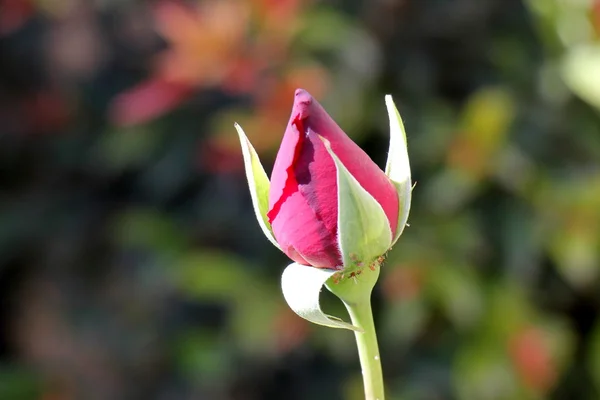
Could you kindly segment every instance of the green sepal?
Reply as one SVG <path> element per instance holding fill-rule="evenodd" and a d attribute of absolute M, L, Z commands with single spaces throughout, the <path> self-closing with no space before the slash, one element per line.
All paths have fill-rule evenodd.
<path fill-rule="evenodd" d="M 292 263 L 283 271 L 281 284 L 284 297 L 290 308 L 301 317 L 313 323 L 329 327 L 346 329 L 360 332 L 361 329 L 338 318 L 326 314 L 320 309 L 319 299 L 320 293 L 325 282 L 339 272 L 335 270 L 323 269 Z"/>
<path fill-rule="evenodd" d="M 242 149 L 243 156 L 246 175 L 248 182 L 254 211 L 259 224 L 263 232 L 269 241 L 280 250 L 281 249 L 274 237 L 271 226 L 267 218 L 267 213 L 269 208 L 268 199 L 270 182 L 257 154 L 244 132 L 239 124 L 235 123 L 234 125 L 238 133 Z"/>
<path fill-rule="evenodd" d="M 388 219 L 382 207 L 360 184 L 350 173 L 332 150 L 328 140 L 320 137 L 336 166 L 337 174 L 338 198 L 338 241 L 344 268 L 365 263 L 370 263 L 386 253 L 392 244 L 392 234 Z"/>
<path fill-rule="evenodd" d="M 344 304 L 351 307 L 362 302 L 368 302 L 372 291 L 378 279 L 380 272 L 380 265 L 382 261 L 375 260 L 367 266 L 351 266 L 347 269 L 343 271 L 339 271 L 326 282 L 326 288 L 343 301 Z"/>
<path fill-rule="evenodd" d="M 385 173 L 395 185 L 398 194 L 399 204 L 398 223 L 395 236 L 392 241 L 392 245 L 397 241 L 406 226 L 410 210 L 412 190 L 411 174 L 405 129 L 400 115 L 395 105 L 391 95 L 386 95 L 385 100 L 390 123 L 390 143 L 388 157 L 386 164 Z"/>

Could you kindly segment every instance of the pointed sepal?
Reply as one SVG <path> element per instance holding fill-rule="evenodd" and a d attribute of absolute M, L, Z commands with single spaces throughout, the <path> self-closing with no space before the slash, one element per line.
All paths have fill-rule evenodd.
<path fill-rule="evenodd" d="M 270 184 L 269 180 L 267 176 L 256 152 L 239 124 L 235 123 L 234 125 L 237 131 L 241 144 L 243 156 L 246 175 L 248 182 L 254 211 L 259 224 L 264 234 L 270 242 L 280 250 L 280 247 L 275 239 L 269 222 L 267 218 L 267 213 L 269 208 L 268 199 Z"/>
<path fill-rule="evenodd" d="M 391 95 L 386 95 L 385 100 L 390 123 L 390 143 L 388 157 L 386 164 L 385 173 L 392 181 L 397 189 L 399 201 L 399 218 L 395 237 L 393 238 L 392 245 L 396 242 L 402 233 L 407 222 L 410 210 L 412 189 L 411 174 L 410 166 L 407 148 L 407 141 L 404 126 L 400 115 L 395 105 Z"/>
<path fill-rule="evenodd" d="M 338 328 L 347 329 L 360 332 L 361 329 L 338 318 L 326 314 L 320 309 L 319 298 L 322 288 L 326 281 L 338 272 L 335 270 L 323 269 L 292 263 L 284 271 L 282 275 L 282 289 L 285 299 L 292 310 L 301 317 L 313 323 L 334 328 Z"/>
<path fill-rule="evenodd" d="M 338 240 L 344 268 L 363 263 L 370 263 L 386 253 L 392 244 L 392 234 L 387 216 L 379 203 L 367 192 L 347 169 L 333 151 L 328 140 L 320 137 L 336 166 L 337 174 L 338 198 Z"/>

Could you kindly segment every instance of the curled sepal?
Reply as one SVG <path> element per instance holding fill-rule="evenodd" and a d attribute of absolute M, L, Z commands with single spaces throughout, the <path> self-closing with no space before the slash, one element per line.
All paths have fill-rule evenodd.
<path fill-rule="evenodd" d="M 332 150 L 328 140 L 320 137 L 336 166 L 337 174 L 338 198 L 338 241 L 342 257 L 343 264 L 345 268 L 362 262 L 369 263 L 386 253 L 392 244 L 392 234 L 389 221 L 382 207 L 360 184 L 350 173 Z"/>
<path fill-rule="evenodd" d="M 395 236 L 392 243 L 393 244 L 397 241 L 403 230 L 406 225 L 410 211 L 412 187 L 410 166 L 407 148 L 407 141 L 404 126 L 400 115 L 395 105 L 391 95 L 386 95 L 385 100 L 390 123 L 390 143 L 388 157 L 386 164 L 385 173 L 392 181 L 397 189 L 399 202 L 398 224 Z"/>
<path fill-rule="evenodd" d="M 268 202 L 268 198 L 270 183 L 262 165 L 256 152 L 239 124 L 235 123 L 234 125 L 238 133 L 242 149 L 246 175 L 248 182 L 254 211 L 259 224 L 263 232 L 269 241 L 275 246 L 280 249 L 280 247 L 275 239 L 269 222 L 267 218 L 267 214 L 269 206 Z"/>
<path fill-rule="evenodd" d="M 322 287 L 329 278 L 338 271 L 333 270 L 323 269 L 292 263 L 284 270 L 282 277 L 282 289 L 285 299 L 292 310 L 301 317 L 313 323 L 334 328 L 341 328 L 361 332 L 360 328 L 345 322 L 338 318 L 325 314 L 321 309 L 319 303 L 319 297 Z"/>

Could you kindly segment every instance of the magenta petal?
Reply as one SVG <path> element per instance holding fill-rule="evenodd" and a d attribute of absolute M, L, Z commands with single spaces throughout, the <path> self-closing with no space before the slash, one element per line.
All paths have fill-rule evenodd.
<path fill-rule="evenodd" d="M 315 172 L 319 171 L 323 174 L 328 174 L 331 167 L 335 172 L 335 166 L 321 141 L 317 142 L 312 138 L 318 135 L 328 139 L 334 152 L 352 175 L 356 178 L 363 188 L 373 196 L 382 207 L 388 218 L 393 236 L 396 231 L 398 219 L 398 197 L 397 192 L 393 184 L 381 169 L 370 158 L 362 149 L 347 136 L 316 100 L 312 99 L 306 90 L 297 89 L 295 98 L 303 100 L 299 106 L 295 105 L 294 110 L 305 118 L 305 127 L 316 150 L 314 157 L 317 164 L 312 168 Z M 320 195 L 329 197 L 328 188 L 318 189 Z M 331 205 L 332 201 L 327 201 L 325 205 Z M 335 192 L 337 197 L 337 182 Z"/>
<path fill-rule="evenodd" d="M 318 219 L 302 194 L 298 191 L 288 197 L 281 207 L 281 211 L 272 223 L 273 231 L 282 250 L 292 259 L 298 263 L 323 268 L 336 269 L 341 265 L 336 238 L 331 236 L 322 223 Z"/>
<path fill-rule="evenodd" d="M 276 159 L 271 177 L 271 182 L 269 194 L 269 209 L 267 216 L 270 223 L 272 223 L 279 213 L 281 206 L 289 196 L 298 191 L 298 186 L 293 169 L 294 169 L 294 164 L 302 147 L 304 140 L 303 135 L 301 135 L 296 127 L 292 125 L 288 125 Z"/>
<path fill-rule="evenodd" d="M 274 235 L 284 252 L 295 261 L 323 268 L 340 268 L 342 261 L 337 241 L 338 217 L 337 179 L 336 166 L 318 136 L 322 136 L 329 140 L 334 151 L 349 171 L 358 181 L 382 206 L 389 220 L 392 233 L 396 230 L 398 215 L 398 197 L 394 186 L 384 173 L 337 125 L 319 104 L 306 91 L 298 89 L 295 94 L 294 107 L 273 170 L 269 195 L 269 207 L 268 217 L 273 229 Z"/>

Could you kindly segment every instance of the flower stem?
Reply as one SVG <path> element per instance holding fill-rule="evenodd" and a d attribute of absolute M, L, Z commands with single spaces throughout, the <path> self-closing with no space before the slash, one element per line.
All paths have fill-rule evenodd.
<path fill-rule="evenodd" d="M 355 331 L 356 338 L 364 385 L 366 400 L 384 400 L 384 387 L 380 357 L 371 306 L 371 294 L 379 276 L 380 270 L 379 264 L 372 264 L 369 268 L 353 270 L 346 269 L 342 275 L 344 278 L 337 280 L 330 278 L 326 284 L 329 290 L 342 300 L 350 315 L 353 325 L 359 328 L 361 332 Z"/>
<path fill-rule="evenodd" d="M 366 400 L 384 400 L 384 387 L 380 357 L 370 301 L 370 294 L 360 301 L 355 303 L 344 303 L 349 313 L 353 324 L 363 329 L 364 332 L 355 332 L 355 336 L 357 344 L 362 372 Z"/>

